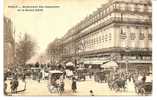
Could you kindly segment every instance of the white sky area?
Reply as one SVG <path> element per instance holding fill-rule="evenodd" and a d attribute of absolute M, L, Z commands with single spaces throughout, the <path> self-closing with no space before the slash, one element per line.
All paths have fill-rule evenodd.
<path fill-rule="evenodd" d="M 5 0 L 4 3 L 4 15 L 10 18 L 13 22 L 14 27 L 16 32 L 16 37 L 21 31 L 22 35 L 23 33 L 27 33 L 31 35 L 36 42 L 37 42 L 38 48 L 37 50 L 38 54 L 42 52 L 43 53 L 49 43 L 53 41 L 56 38 L 60 38 L 71 28 L 86 17 L 86 16 L 90 14 L 98 8 L 108 0 Z M 7 6 L 11 6 L 13 5 L 21 6 L 24 5 L 33 5 L 31 6 L 38 5 L 58 6 L 60 7 L 58 8 L 44 8 L 44 11 L 40 12 L 19 12 L 18 13 L 17 8 L 10 8 Z"/>

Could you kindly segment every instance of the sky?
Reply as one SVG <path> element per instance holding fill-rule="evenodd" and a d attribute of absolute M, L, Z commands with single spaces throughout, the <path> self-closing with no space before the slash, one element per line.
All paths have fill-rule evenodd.
<path fill-rule="evenodd" d="M 22 34 L 27 33 L 31 35 L 33 39 L 37 42 L 38 48 L 38 54 L 43 53 L 45 50 L 48 44 L 54 40 L 56 38 L 60 38 L 71 28 L 86 17 L 86 16 L 90 14 L 98 8 L 108 0 L 4 0 L 4 15 L 8 17 L 13 21 L 13 25 L 15 29 L 16 37 L 21 33 Z M 48 8 L 43 8 L 43 11 L 36 12 L 26 11 L 17 11 L 17 9 L 22 9 L 20 8 L 18 7 L 26 6 L 40 6 L 38 5 L 47 6 L 56 6 L 58 7 Z M 11 7 L 12 6 L 19 6 L 17 7 L 19 8 Z"/>

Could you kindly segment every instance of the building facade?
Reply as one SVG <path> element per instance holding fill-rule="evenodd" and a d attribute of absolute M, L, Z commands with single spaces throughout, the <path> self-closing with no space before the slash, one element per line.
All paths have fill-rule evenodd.
<path fill-rule="evenodd" d="M 13 28 L 13 24 L 11 20 L 12 19 L 10 19 L 6 17 L 4 17 L 4 70 L 8 70 L 6 69 L 13 67 L 15 60 L 14 62 L 15 58 L 15 46 L 14 35 Z"/>
<path fill-rule="evenodd" d="M 55 40 L 48 45 L 47 52 L 48 57 L 47 57 L 50 63 L 56 65 L 54 64 L 60 63 L 61 60 L 62 62 L 62 49 L 63 51 L 62 47 L 63 49 L 62 44 L 62 40 L 57 38 Z"/>
<path fill-rule="evenodd" d="M 67 59 L 71 59 L 73 61 L 77 60 L 77 63 L 84 63 L 86 67 L 87 66 L 91 65 L 93 66 L 98 65 L 98 66 L 102 64 L 104 62 L 109 60 L 113 60 L 117 62 L 119 64 L 120 68 L 128 70 L 133 70 L 138 69 L 144 71 L 151 71 L 152 69 L 152 7 L 151 0 L 109 0 L 109 2 L 103 5 L 91 14 L 77 24 L 73 27 L 66 33 L 62 39 L 63 52 L 62 57 Z"/>

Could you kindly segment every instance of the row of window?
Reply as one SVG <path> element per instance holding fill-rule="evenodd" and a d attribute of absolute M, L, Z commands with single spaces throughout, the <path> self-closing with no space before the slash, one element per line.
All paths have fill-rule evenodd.
<path fill-rule="evenodd" d="M 82 40 L 85 42 L 83 42 L 84 44 L 85 49 L 86 48 L 90 48 L 99 44 L 106 42 L 110 42 L 112 40 L 112 36 L 111 33 L 106 34 L 102 35 L 92 38 L 88 39 L 86 39 Z M 136 38 L 136 34 L 134 33 L 130 33 L 130 38 L 131 40 L 135 40 Z M 146 36 L 144 36 L 144 33 L 140 33 L 139 38 L 138 36 L 139 40 L 144 40 L 145 37 L 146 39 Z M 127 34 L 124 32 L 123 34 L 122 32 L 120 38 L 122 39 L 126 39 L 127 38 Z M 152 40 L 152 34 L 148 34 L 148 39 L 151 40 Z"/>
<path fill-rule="evenodd" d="M 113 5 L 113 8 L 117 9 L 126 10 L 136 11 L 143 12 L 151 12 L 151 6 L 144 4 L 143 5 L 139 4 L 135 4 L 123 3 L 117 3 Z"/>
<path fill-rule="evenodd" d="M 152 34 L 148 34 L 148 36 L 145 36 L 144 33 L 140 33 L 138 37 L 140 41 L 141 40 L 145 40 L 143 39 L 148 38 L 150 40 L 152 40 Z M 120 34 L 120 39 L 127 39 L 127 34 L 128 33 L 124 32 Z M 135 40 L 136 38 L 136 34 L 134 33 L 130 33 L 130 38 L 131 40 Z"/>
<path fill-rule="evenodd" d="M 84 42 L 85 47 L 89 48 L 93 46 L 95 46 L 102 43 L 106 42 L 110 42 L 112 40 L 112 36 L 111 33 L 109 33 L 107 34 L 98 36 L 93 38 L 85 39 Z"/>
<path fill-rule="evenodd" d="M 135 17 L 133 18 L 129 18 L 127 17 L 131 15 L 127 14 L 129 15 L 123 15 L 123 18 L 117 17 L 112 17 L 115 16 L 119 16 L 119 13 L 111 13 L 113 14 L 100 20 L 93 24 L 81 31 L 81 33 L 83 33 L 87 31 L 91 31 L 90 30 L 95 28 L 101 26 L 102 22 L 103 24 L 107 23 L 106 24 L 110 22 L 112 20 L 121 20 L 121 19 L 125 21 L 134 21 L 143 22 L 141 21 L 146 22 L 151 19 L 148 17 L 150 16 L 143 16 L 135 15 L 130 17 Z"/>
<path fill-rule="evenodd" d="M 86 48 L 92 48 L 94 46 L 98 45 L 102 43 L 108 42 L 109 43 L 112 39 L 112 35 L 108 29 L 107 31 L 104 27 L 103 29 L 97 31 L 93 33 L 82 39 L 83 42 Z M 142 27 L 142 28 L 138 26 L 132 27 L 133 26 L 129 27 L 131 26 L 125 26 L 123 29 L 123 30 L 121 30 L 120 38 L 122 39 L 126 39 L 127 37 L 127 32 L 126 34 L 125 30 L 128 31 L 135 31 L 133 30 L 137 29 L 141 30 L 141 32 L 139 36 L 138 37 L 139 40 L 145 40 L 143 39 L 148 37 L 149 40 L 152 40 L 152 34 L 148 34 L 148 36 L 146 36 L 144 35 L 145 31 L 149 31 L 147 32 L 151 33 L 151 30 L 147 27 Z M 130 33 L 130 38 L 131 40 L 135 40 L 137 38 L 136 33 Z M 101 34 L 104 33 L 106 34 Z M 124 30 L 124 32 L 122 31 Z"/>
<path fill-rule="evenodd" d="M 135 4 L 121 3 L 118 3 L 114 4 L 100 12 L 95 16 L 94 15 L 93 20 L 96 19 L 98 19 L 104 16 L 105 15 L 106 15 L 112 11 L 113 11 L 113 9 L 129 10 L 136 11 L 146 11 L 151 12 L 151 6 L 149 6 L 145 4 L 141 5 Z"/>
<path fill-rule="evenodd" d="M 140 59 L 147 60 L 151 60 L 151 56 L 121 56 L 121 60 L 122 59 L 135 60 Z"/>
<path fill-rule="evenodd" d="M 136 4 L 122 3 L 115 3 L 117 4 L 109 5 L 111 6 L 105 9 L 102 8 L 103 10 L 99 12 L 97 11 L 93 13 L 97 13 L 97 14 L 93 16 L 93 14 L 88 17 L 83 21 L 81 22 L 76 26 L 74 27 L 76 28 L 72 29 L 73 31 L 71 32 L 76 32 L 74 30 L 79 30 L 89 25 L 90 25 L 90 24 L 95 22 L 103 17 L 105 16 L 103 15 L 108 15 L 112 10 L 113 12 L 113 9 L 129 10 L 136 11 L 144 11 L 151 12 L 151 6 L 145 4 L 141 5 L 142 4 Z"/>
<path fill-rule="evenodd" d="M 81 42 L 77 44 L 78 46 L 71 45 L 67 45 L 69 46 L 63 50 L 66 50 L 63 52 L 70 54 L 71 52 L 71 54 L 75 53 L 75 49 L 79 50 L 79 51 L 83 50 L 87 50 L 96 49 L 100 45 L 98 44 L 103 44 L 111 42 L 112 38 L 112 37 L 111 33 L 107 33 L 109 34 L 106 34 L 92 38 L 87 38 L 79 41 Z M 130 33 L 130 38 L 131 40 L 135 40 L 136 36 L 135 33 Z M 144 38 L 146 38 L 143 33 L 140 33 L 139 38 L 139 40 L 144 40 Z M 123 34 L 124 35 L 123 38 L 122 37 L 122 36 L 121 34 L 121 39 L 124 39 L 128 38 L 127 37 L 125 31 Z M 149 41 L 150 40 L 152 39 L 152 34 L 148 34 Z M 120 44 L 126 46 L 126 42 L 123 43 L 122 41 L 122 44 Z"/>

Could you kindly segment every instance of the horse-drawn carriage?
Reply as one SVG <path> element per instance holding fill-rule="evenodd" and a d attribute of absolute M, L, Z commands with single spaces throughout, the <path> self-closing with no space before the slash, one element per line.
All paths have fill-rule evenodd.
<path fill-rule="evenodd" d="M 145 96 L 153 94 L 152 93 L 152 82 L 148 82 L 136 81 L 135 84 L 135 92 L 139 95 L 145 95 Z"/>
<path fill-rule="evenodd" d="M 146 82 L 144 86 L 145 91 L 145 95 L 150 95 L 152 92 L 152 82 Z"/>
<path fill-rule="evenodd" d="M 60 93 L 60 94 L 64 92 L 64 85 L 63 78 L 61 77 L 63 74 L 63 72 L 59 70 L 51 70 L 50 72 L 49 70 L 48 83 L 48 88 L 51 94 L 52 93 L 56 92 Z"/>
<path fill-rule="evenodd" d="M 139 74 L 138 78 L 134 77 L 133 76 L 133 80 L 135 88 L 135 92 L 139 95 L 145 95 L 145 96 L 153 94 L 152 93 L 152 79 L 153 81 L 152 77 L 152 73 L 147 73 L 145 74 L 144 72 L 144 76 L 140 76 Z"/>

